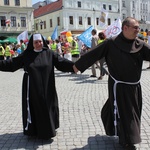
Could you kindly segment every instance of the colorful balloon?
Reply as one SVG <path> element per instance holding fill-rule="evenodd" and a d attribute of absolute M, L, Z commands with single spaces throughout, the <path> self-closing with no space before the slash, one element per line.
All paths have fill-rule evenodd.
<path fill-rule="evenodd" d="M 17 53 L 20 54 L 21 54 L 21 49 L 17 49 Z"/>
<path fill-rule="evenodd" d="M 51 39 L 50 35 L 47 39 L 48 40 L 50 41 Z"/>
<path fill-rule="evenodd" d="M 72 36 L 71 32 L 69 30 L 66 34 L 67 38 L 68 37 Z"/>
<path fill-rule="evenodd" d="M 70 42 L 72 42 L 73 39 L 70 35 L 68 38 L 67 36 L 67 41 Z"/>

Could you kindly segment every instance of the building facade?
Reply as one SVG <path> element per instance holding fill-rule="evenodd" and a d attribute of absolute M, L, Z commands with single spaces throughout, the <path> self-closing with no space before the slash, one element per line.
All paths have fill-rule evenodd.
<path fill-rule="evenodd" d="M 128 16 L 130 16 L 136 18 L 140 23 L 140 27 L 143 31 L 148 30 L 150 29 L 150 0 L 120 0 L 119 4 L 120 2 L 121 18 L 122 20 Z"/>
<path fill-rule="evenodd" d="M 26 30 L 28 30 L 28 32 L 29 34 L 33 32 L 34 30 L 33 26 L 34 28 L 33 10 L 34 10 L 32 7 L 32 0 L 0 0 L 0 36 L 9 36 L 16 37 L 22 32 Z"/>
<path fill-rule="evenodd" d="M 53 32 L 55 27 L 58 26 L 58 31 L 59 33 L 65 30 L 68 30 L 72 32 L 72 34 L 80 34 L 84 31 L 91 26 L 92 26 L 99 31 L 106 29 L 103 27 L 102 29 L 99 25 L 100 11 L 102 8 L 106 9 L 107 12 L 108 10 L 108 14 L 107 25 L 109 25 L 114 21 L 120 17 L 119 9 L 118 0 L 98 0 L 100 1 L 94 0 L 59 0 L 57 1 L 49 4 L 38 8 L 34 10 L 35 31 L 36 33 L 40 33 L 44 35 L 46 37 L 51 36 L 52 32 Z"/>

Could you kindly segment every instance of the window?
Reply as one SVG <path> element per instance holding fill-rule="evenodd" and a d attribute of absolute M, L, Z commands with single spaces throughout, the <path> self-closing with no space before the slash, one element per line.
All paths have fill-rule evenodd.
<path fill-rule="evenodd" d="M 57 25 L 60 26 L 60 17 L 57 17 Z"/>
<path fill-rule="evenodd" d="M 20 6 L 20 0 L 15 0 L 15 6 Z"/>
<path fill-rule="evenodd" d="M 52 19 L 50 19 L 50 27 L 52 27 Z"/>
<path fill-rule="evenodd" d="M 82 2 L 78 1 L 78 7 L 82 8 L 81 7 L 81 3 Z"/>
<path fill-rule="evenodd" d="M 126 15 L 125 14 L 121 14 L 123 15 L 122 18 L 125 19 L 126 17 Z"/>
<path fill-rule="evenodd" d="M 135 14 L 133 14 L 133 18 L 135 18 Z"/>
<path fill-rule="evenodd" d="M 43 27 L 43 23 L 40 23 L 40 28 L 42 31 Z"/>
<path fill-rule="evenodd" d="M 96 25 L 99 25 L 99 18 L 96 18 Z"/>
<path fill-rule="evenodd" d="M 125 7 L 127 7 L 125 5 L 125 1 L 122 1 L 122 6 Z"/>
<path fill-rule="evenodd" d="M 15 16 L 11 16 L 11 25 L 12 27 L 16 27 L 16 17 Z"/>
<path fill-rule="evenodd" d="M 103 7 L 106 11 L 106 4 L 103 4 Z"/>
<path fill-rule="evenodd" d="M 148 7 L 146 3 L 145 8 L 147 11 L 148 9 Z"/>
<path fill-rule="evenodd" d="M 21 20 L 21 27 L 26 27 L 26 17 L 22 17 L 20 18 Z"/>
<path fill-rule="evenodd" d="M 112 6 L 110 4 L 109 6 L 109 10 L 112 10 Z"/>
<path fill-rule="evenodd" d="M 38 23 L 36 23 L 35 26 L 36 30 L 38 30 Z"/>
<path fill-rule="evenodd" d="M 69 16 L 69 24 L 73 25 L 73 16 Z"/>
<path fill-rule="evenodd" d="M 6 26 L 6 22 L 4 21 L 6 21 L 6 17 L 4 16 L 0 16 L 0 20 L 1 26 L 5 27 Z"/>
<path fill-rule="evenodd" d="M 135 4 L 133 0 L 132 3 L 132 7 L 135 8 Z"/>
<path fill-rule="evenodd" d="M 92 18 L 88 17 L 87 18 L 88 25 L 91 25 L 91 19 Z"/>
<path fill-rule="evenodd" d="M 142 9 L 142 3 L 141 4 L 140 8 L 141 7 L 140 9 Z"/>
<path fill-rule="evenodd" d="M 44 23 L 44 29 L 46 29 L 46 21 L 42 22 Z"/>
<path fill-rule="evenodd" d="M 79 16 L 79 25 L 82 25 L 82 16 Z"/>
<path fill-rule="evenodd" d="M 145 9 L 145 4 L 143 4 L 143 9 Z"/>
<path fill-rule="evenodd" d="M 4 5 L 9 5 L 9 0 L 4 0 Z"/>
<path fill-rule="evenodd" d="M 108 19 L 108 25 L 112 24 L 111 23 L 111 19 L 109 17 Z"/>

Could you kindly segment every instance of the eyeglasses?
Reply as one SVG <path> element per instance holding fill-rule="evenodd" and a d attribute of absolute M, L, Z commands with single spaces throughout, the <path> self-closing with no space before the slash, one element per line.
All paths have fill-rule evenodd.
<path fill-rule="evenodd" d="M 132 28 L 136 30 L 139 30 L 141 28 L 138 26 L 131 26 L 127 25 L 127 26 Z"/>

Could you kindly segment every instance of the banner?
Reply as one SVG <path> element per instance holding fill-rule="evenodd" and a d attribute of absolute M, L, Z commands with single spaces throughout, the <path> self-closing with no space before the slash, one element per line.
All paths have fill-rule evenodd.
<path fill-rule="evenodd" d="M 91 42 L 92 36 L 91 31 L 93 30 L 93 26 L 91 26 L 86 30 L 82 33 L 82 34 L 78 36 L 78 39 L 82 41 L 84 44 L 90 48 L 91 48 Z"/>
<path fill-rule="evenodd" d="M 59 37 L 58 36 L 57 26 L 56 26 L 51 36 L 52 41 L 53 40 L 55 40 Z"/>
<path fill-rule="evenodd" d="M 108 26 L 104 32 L 106 36 L 106 38 L 109 38 L 117 35 L 122 31 L 121 26 L 122 28 L 122 24 L 120 19 L 117 19 L 117 20 L 113 22 L 110 26 Z"/>
<path fill-rule="evenodd" d="M 27 30 L 23 32 L 17 36 L 17 40 L 19 44 L 21 39 L 22 41 L 23 39 L 24 43 L 28 42 L 28 31 Z"/>
<path fill-rule="evenodd" d="M 100 13 L 99 22 L 99 26 L 102 27 L 106 26 L 107 25 L 107 21 L 108 13 L 103 7 Z"/>

